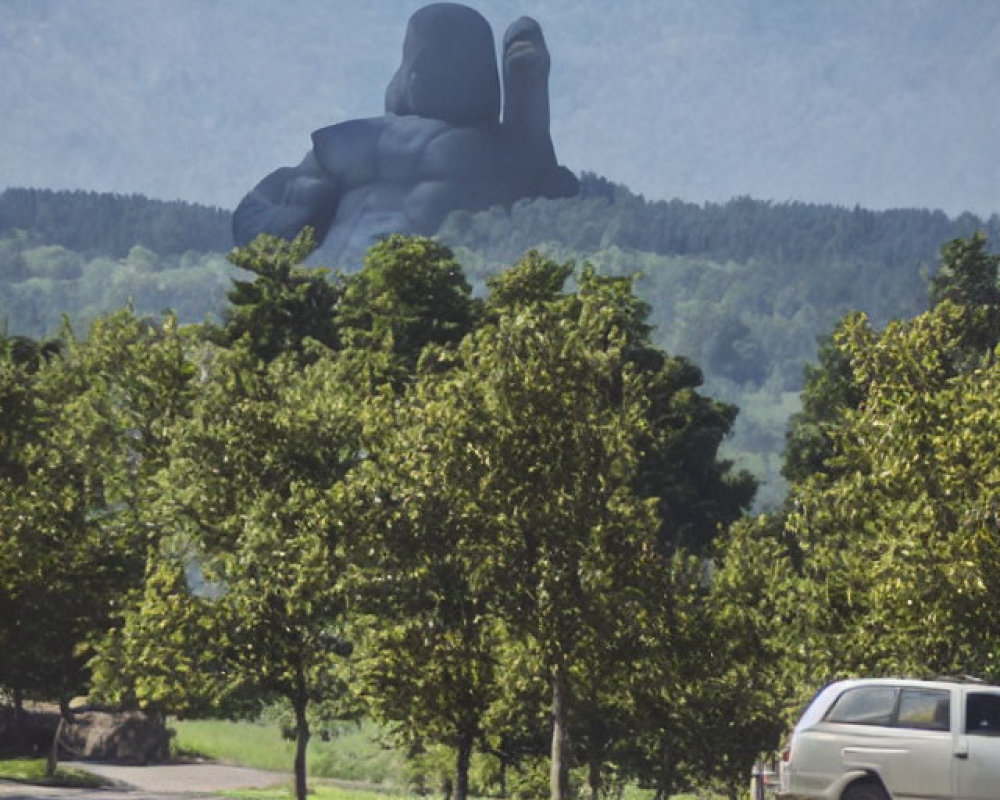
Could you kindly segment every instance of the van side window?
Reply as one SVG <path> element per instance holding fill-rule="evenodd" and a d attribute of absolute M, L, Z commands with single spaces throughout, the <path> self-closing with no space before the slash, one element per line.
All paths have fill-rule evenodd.
<path fill-rule="evenodd" d="M 966 704 L 966 733 L 975 735 L 1000 736 L 1000 694 L 980 693 L 968 693 Z"/>
<path fill-rule="evenodd" d="M 839 696 L 827 714 L 826 721 L 831 722 L 885 726 L 891 726 L 898 688 L 888 686 L 863 686 L 849 689 Z"/>
<path fill-rule="evenodd" d="M 950 695 L 948 691 L 903 688 L 901 692 L 897 721 L 899 727 L 929 730 L 946 731 L 950 730 Z"/>

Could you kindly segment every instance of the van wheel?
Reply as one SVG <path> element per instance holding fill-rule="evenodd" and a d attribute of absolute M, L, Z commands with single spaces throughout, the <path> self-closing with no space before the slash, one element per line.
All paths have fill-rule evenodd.
<path fill-rule="evenodd" d="M 889 800 L 888 796 L 879 784 L 873 781 L 865 780 L 850 785 L 845 791 L 842 796 L 842 800 Z"/>

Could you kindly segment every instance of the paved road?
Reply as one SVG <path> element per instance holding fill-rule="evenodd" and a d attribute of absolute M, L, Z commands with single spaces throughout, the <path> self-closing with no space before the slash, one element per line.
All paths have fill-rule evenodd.
<path fill-rule="evenodd" d="M 177 795 L 184 795 L 189 800 L 225 789 L 261 788 L 290 783 L 291 774 L 270 772 L 241 767 L 207 763 L 140 766 L 129 766 L 75 762 L 60 762 L 64 766 L 77 767 L 105 777 L 114 784 L 110 788 L 96 789 L 69 789 L 33 786 L 0 780 L 0 800 L 86 800 L 90 798 L 113 800 L 177 800 Z"/>

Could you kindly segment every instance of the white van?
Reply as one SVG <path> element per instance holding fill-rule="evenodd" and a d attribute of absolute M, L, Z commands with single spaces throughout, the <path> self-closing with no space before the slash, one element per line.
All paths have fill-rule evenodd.
<path fill-rule="evenodd" d="M 793 730 L 782 755 L 778 797 L 787 800 L 1000 800 L 1000 687 L 967 680 L 926 681 L 883 679 L 857 679 L 832 683 L 816 695 Z"/>

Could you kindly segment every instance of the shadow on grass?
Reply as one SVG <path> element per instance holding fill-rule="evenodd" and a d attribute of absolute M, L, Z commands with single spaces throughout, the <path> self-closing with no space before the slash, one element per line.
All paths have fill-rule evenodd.
<path fill-rule="evenodd" d="M 0 780 L 5 780 L 36 785 L 69 788 L 101 788 L 111 785 L 106 779 L 88 772 L 73 768 L 57 768 L 55 775 L 51 777 L 46 776 L 46 759 L 11 758 L 9 759 L 0 759 Z"/>

